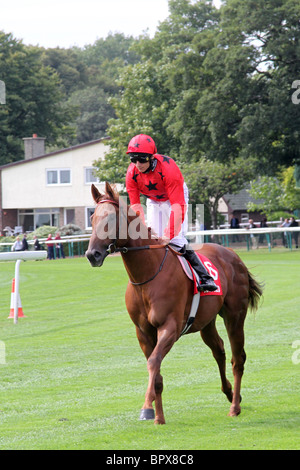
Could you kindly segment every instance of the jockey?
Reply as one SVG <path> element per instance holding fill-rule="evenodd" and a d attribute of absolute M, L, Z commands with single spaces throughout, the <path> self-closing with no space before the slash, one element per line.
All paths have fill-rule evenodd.
<path fill-rule="evenodd" d="M 201 281 L 200 291 L 214 291 L 218 288 L 194 251 L 185 249 L 188 242 L 185 237 L 187 222 L 188 190 L 181 172 L 174 160 L 166 156 L 157 153 L 157 148 L 151 136 L 140 134 L 132 138 L 129 143 L 127 152 L 131 161 L 126 174 L 126 188 L 129 196 L 131 207 L 138 212 L 144 219 L 144 213 L 140 201 L 140 194 L 147 196 L 147 223 L 164 242 L 169 243 L 178 251 L 184 254 L 199 276 Z"/>

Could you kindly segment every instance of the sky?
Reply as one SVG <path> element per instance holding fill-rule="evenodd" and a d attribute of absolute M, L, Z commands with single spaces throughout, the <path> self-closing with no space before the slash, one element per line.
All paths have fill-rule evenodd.
<path fill-rule="evenodd" d="M 47 48 L 53 48 L 57 47 L 66 48 L 74 46 L 83 47 L 89 44 L 93 44 L 98 38 L 106 38 L 109 33 L 123 33 L 127 36 L 137 37 L 145 31 L 152 37 L 155 33 L 160 22 L 164 21 L 169 15 L 168 6 L 168 0 L 0 0 L 0 29 L 6 33 L 12 33 L 14 38 L 22 40 L 24 44 L 38 45 Z M 215 6 L 219 6 L 221 0 L 214 0 Z"/>

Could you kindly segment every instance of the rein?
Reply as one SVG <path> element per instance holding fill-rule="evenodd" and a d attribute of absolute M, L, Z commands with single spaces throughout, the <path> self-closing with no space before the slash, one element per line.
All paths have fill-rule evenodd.
<path fill-rule="evenodd" d="M 142 282 L 136 283 L 130 280 L 131 284 L 135 286 L 140 286 L 146 284 L 151 281 L 155 279 L 155 278 L 161 271 L 165 262 L 170 247 L 166 245 L 148 245 L 137 247 L 116 247 L 115 243 L 117 242 L 115 241 L 108 246 L 107 253 L 110 254 L 119 252 L 125 254 L 130 251 L 134 251 L 150 249 L 156 248 L 158 249 L 165 248 L 165 254 L 163 259 L 158 270 L 151 278 L 147 280 Z M 171 250 L 173 251 L 172 247 Z"/>
<path fill-rule="evenodd" d="M 167 255 L 169 251 L 168 247 L 166 247 L 166 251 L 164 257 L 158 270 L 151 278 L 145 281 L 137 283 L 133 282 L 130 279 L 131 284 L 135 286 L 140 286 L 146 284 L 151 281 L 155 279 L 155 278 L 161 271 L 165 262 Z"/>

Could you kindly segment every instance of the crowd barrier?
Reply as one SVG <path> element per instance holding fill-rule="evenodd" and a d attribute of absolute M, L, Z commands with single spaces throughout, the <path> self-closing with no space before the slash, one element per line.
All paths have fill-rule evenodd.
<path fill-rule="evenodd" d="M 248 229 L 244 228 L 236 229 L 196 230 L 188 231 L 187 238 L 191 244 L 199 244 L 209 242 L 217 243 L 227 247 L 238 248 L 246 248 L 248 250 L 262 246 L 268 247 L 270 252 L 273 247 L 284 246 L 291 250 L 298 247 L 298 242 L 300 227 L 269 227 L 265 228 L 260 228 Z M 90 239 L 90 234 L 75 236 L 65 236 L 58 240 L 47 241 L 47 239 L 39 239 L 40 243 L 46 250 L 48 244 L 62 244 L 65 248 L 64 252 L 66 256 L 72 257 L 77 256 L 84 256 Z M 11 252 L 13 242 L 7 242 L 5 243 L 0 243 L 0 253 L 5 252 Z M 29 240 L 30 250 L 34 250 L 33 246 L 34 240 Z M 54 257 L 56 257 L 56 250 L 54 250 Z"/>
<path fill-rule="evenodd" d="M 46 238 L 39 239 L 40 244 L 42 247 L 42 249 L 47 249 L 47 245 L 51 244 L 55 245 L 62 244 L 67 251 L 65 254 L 70 257 L 79 256 L 84 256 L 88 243 L 90 239 L 90 235 L 86 234 L 85 235 L 73 236 L 67 236 L 57 240 L 54 239 L 48 242 Z M 11 252 L 13 244 L 13 242 L 7 242 L 1 243 L 0 241 L 0 252 Z M 34 250 L 34 240 L 28 240 L 29 250 Z M 55 249 L 54 251 L 54 259 L 57 255 Z"/>
<path fill-rule="evenodd" d="M 298 248 L 298 242 L 300 227 L 268 227 L 266 228 L 258 228 L 248 229 L 244 228 L 238 229 L 228 229 L 206 230 L 188 231 L 187 236 L 191 243 L 199 244 L 207 242 L 214 242 L 229 247 L 237 247 L 246 244 L 248 252 L 252 248 L 257 248 L 260 246 L 264 246 L 265 242 L 270 252 L 275 246 L 284 246 L 289 249 Z"/>

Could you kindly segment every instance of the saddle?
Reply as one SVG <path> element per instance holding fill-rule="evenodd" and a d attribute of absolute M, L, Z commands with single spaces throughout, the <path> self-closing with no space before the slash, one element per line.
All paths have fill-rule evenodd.
<path fill-rule="evenodd" d="M 200 301 L 200 297 L 211 295 L 222 295 L 222 289 L 220 281 L 219 273 L 217 269 L 211 262 L 208 258 L 201 254 L 196 253 L 199 257 L 202 263 L 205 267 L 209 274 L 209 275 L 213 277 L 215 283 L 218 287 L 217 291 L 211 292 L 199 292 L 198 287 L 201 283 L 198 275 L 192 267 L 190 263 L 182 256 L 177 256 L 180 262 L 183 270 L 187 276 L 193 283 L 193 297 L 192 304 L 189 316 L 186 324 L 182 331 L 180 336 L 183 336 L 190 328 L 195 318 L 199 305 Z"/>
<path fill-rule="evenodd" d="M 209 292 L 201 292 L 201 296 L 216 295 L 222 295 L 222 289 L 220 281 L 219 273 L 217 269 L 206 256 L 203 255 L 196 252 L 197 255 L 206 269 L 209 275 L 213 278 L 215 283 L 218 287 L 217 291 Z M 178 258 L 184 271 L 187 276 L 194 284 L 194 296 L 198 291 L 198 287 L 201 283 L 198 275 L 189 262 L 182 256 L 178 256 Z"/>

